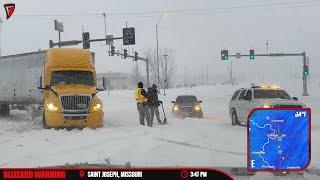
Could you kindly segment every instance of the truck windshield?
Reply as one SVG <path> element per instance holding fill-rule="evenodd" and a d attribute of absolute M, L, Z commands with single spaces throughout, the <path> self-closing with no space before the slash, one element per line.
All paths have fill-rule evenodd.
<path fill-rule="evenodd" d="M 257 99 L 262 98 L 260 99 L 273 98 L 290 99 L 290 97 L 286 91 L 282 90 L 272 90 L 266 89 L 268 90 L 262 89 L 257 89 L 259 90 L 254 90 L 254 98 Z"/>
<path fill-rule="evenodd" d="M 89 71 L 55 71 L 52 73 L 51 82 L 51 86 L 62 85 L 80 84 L 81 85 L 94 86 L 94 80 L 93 73 Z"/>

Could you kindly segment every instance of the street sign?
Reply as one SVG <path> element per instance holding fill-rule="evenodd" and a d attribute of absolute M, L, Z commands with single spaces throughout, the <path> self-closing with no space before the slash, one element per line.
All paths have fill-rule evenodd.
<path fill-rule="evenodd" d="M 123 28 L 123 45 L 134 45 L 135 43 L 135 30 L 132 26 L 131 28 Z"/>
<path fill-rule="evenodd" d="M 63 24 L 63 23 L 56 20 L 54 20 L 55 30 L 59 32 L 63 32 L 64 31 Z"/>
<path fill-rule="evenodd" d="M 241 53 L 236 53 L 236 58 L 239 58 L 237 59 L 241 58 Z"/>
<path fill-rule="evenodd" d="M 106 45 L 111 45 L 109 46 L 113 45 L 113 35 L 106 35 Z"/>

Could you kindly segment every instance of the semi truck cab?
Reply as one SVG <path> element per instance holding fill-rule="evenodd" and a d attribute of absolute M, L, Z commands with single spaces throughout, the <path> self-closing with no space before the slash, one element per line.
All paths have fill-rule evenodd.
<path fill-rule="evenodd" d="M 38 89 L 43 90 L 43 104 L 44 108 L 43 117 L 43 128 L 74 127 L 90 127 L 94 128 L 103 126 L 103 118 L 104 114 L 102 101 L 97 97 L 97 93 L 105 89 L 105 82 L 103 79 L 103 88 L 97 88 L 96 73 L 93 59 L 89 50 L 66 48 L 53 48 L 46 51 L 44 61 L 44 69 L 43 77 L 40 77 L 40 83 Z"/>

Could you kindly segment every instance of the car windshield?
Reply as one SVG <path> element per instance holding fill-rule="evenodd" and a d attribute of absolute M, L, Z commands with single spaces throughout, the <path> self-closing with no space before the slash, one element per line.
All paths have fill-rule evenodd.
<path fill-rule="evenodd" d="M 275 98 L 286 99 L 290 99 L 290 97 L 286 91 L 282 90 L 273 90 L 265 89 L 267 90 L 263 89 L 256 89 L 258 90 L 254 90 L 254 98 L 257 99 L 264 99 Z"/>
<path fill-rule="evenodd" d="M 177 102 L 178 104 L 193 103 L 194 103 L 198 101 L 196 97 L 194 96 L 181 96 L 177 97 L 176 103 Z"/>
<path fill-rule="evenodd" d="M 77 84 L 82 85 L 93 86 L 94 84 L 94 80 L 93 73 L 89 71 L 55 71 L 52 73 L 51 82 L 51 86 L 62 85 L 68 85 Z"/>

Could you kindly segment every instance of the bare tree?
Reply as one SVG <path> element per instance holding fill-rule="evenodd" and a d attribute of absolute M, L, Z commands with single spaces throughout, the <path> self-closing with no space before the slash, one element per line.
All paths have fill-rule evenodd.
<path fill-rule="evenodd" d="M 137 83 L 140 81 L 145 82 L 145 79 L 141 72 L 139 68 L 139 64 L 136 62 L 135 66 L 132 68 L 132 73 L 134 81 Z"/>
<path fill-rule="evenodd" d="M 165 48 L 167 49 L 160 49 L 159 54 L 159 59 L 160 79 L 160 88 L 164 88 L 164 83 L 166 72 L 165 73 L 166 67 L 166 61 L 167 63 L 167 85 L 168 87 L 172 87 L 174 82 L 173 81 L 174 76 L 176 71 L 176 65 L 174 61 L 175 56 L 174 55 L 174 51 L 171 49 Z M 157 84 L 158 80 L 157 81 L 158 75 L 158 68 L 157 61 L 156 50 L 148 49 L 145 53 L 145 58 L 146 56 L 149 60 L 149 66 L 151 78 L 150 77 L 151 83 L 149 84 Z M 166 60 L 165 59 L 163 55 L 167 55 Z"/>

